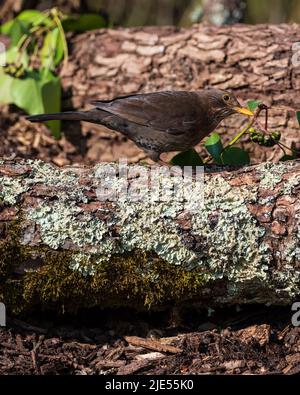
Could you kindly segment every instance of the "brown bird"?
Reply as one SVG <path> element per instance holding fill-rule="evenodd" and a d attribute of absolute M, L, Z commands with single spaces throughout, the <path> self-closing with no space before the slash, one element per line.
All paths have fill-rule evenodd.
<path fill-rule="evenodd" d="M 74 111 L 50 114 L 35 115 L 27 117 L 30 121 L 35 122 L 54 120 L 66 120 L 87 121 L 92 123 L 101 124 L 113 130 L 118 131 L 130 139 L 148 155 L 153 161 L 160 162 L 160 155 L 165 152 L 176 151 L 185 151 L 197 145 L 202 139 L 213 131 L 222 120 L 238 112 L 248 116 L 254 115 L 248 109 L 242 108 L 234 95 L 224 90 L 212 89 L 198 91 L 166 91 L 144 94 L 136 94 L 120 97 L 107 101 L 92 101 L 96 108 L 86 111 Z"/>

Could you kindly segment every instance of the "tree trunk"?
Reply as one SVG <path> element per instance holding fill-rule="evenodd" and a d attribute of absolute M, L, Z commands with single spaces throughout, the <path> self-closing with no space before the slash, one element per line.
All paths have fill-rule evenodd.
<path fill-rule="evenodd" d="M 172 192 L 172 188 L 162 176 L 152 175 L 150 186 L 164 185 L 168 190 L 155 199 L 146 189 L 149 183 L 147 167 L 139 167 L 140 178 L 129 166 L 128 185 L 124 181 L 124 169 L 112 164 L 110 170 L 117 169 L 119 177 L 103 174 L 109 168 L 104 165 L 87 168 L 77 166 L 60 169 L 40 161 L 23 160 L 19 161 L 2 161 L 0 165 L 0 289 L 1 301 L 15 312 L 34 307 L 55 308 L 71 311 L 81 307 L 102 306 L 130 306 L 137 309 L 149 308 L 156 309 L 175 304 L 181 306 L 193 303 L 207 307 L 249 303 L 290 304 L 300 293 L 299 203 L 300 185 L 300 161 L 277 164 L 266 163 L 238 170 L 222 170 L 212 167 L 205 172 L 204 205 L 195 209 L 193 204 L 187 209 L 186 200 Z M 107 201 L 100 198 L 104 180 L 110 180 L 110 188 L 120 194 L 111 194 Z M 194 204 L 200 201 L 202 186 L 197 184 L 192 196 L 196 197 Z M 125 195 L 139 189 L 140 195 Z M 132 197 L 143 195 L 142 199 Z"/>
<path fill-rule="evenodd" d="M 210 87 L 232 90 L 241 100 L 258 99 L 272 106 L 282 105 L 300 108 L 300 67 L 291 60 L 298 58 L 292 50 L 292 45 L 299 40 L 299 27 L 295 25 L 239 25 L 216 27 L 204 23 L 188 29 L 180 29 L 173 27 L 159 27 L 93 31 L 72 38 L 70 42 L 70 64 L 61 74 L 65 97 L 64 105 L 65 109 L 87 107 L 90 100 L 95 98 L 104 99 L 139 92 L 147 92 L 163 90 L 194 90 Z M 282 109 L 275 108 L 270 111 L 269 128 L 282 131 L 282 142 L 288 145 L 295 144 L 299 146 L 299 129 L 295 116 Z M 279 159 L 282 153 L 279 147 L 270 150 L 249 143 L 247 135 L 243 140 L 245 146 L 251 153 L 254 163 L 269 159 Z M 222 133 L 227 141 L 240 129 L 245 120 L 244 116 L 239 115 L 229 118 L 222 123 L 218 131 Z"/>

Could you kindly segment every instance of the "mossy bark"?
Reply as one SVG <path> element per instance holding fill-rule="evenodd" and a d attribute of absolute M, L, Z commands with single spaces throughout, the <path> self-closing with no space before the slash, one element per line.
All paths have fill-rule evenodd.
<path fill-rule="evenodd" d="M 0 161 L 0 298 L 14 313 L 36 308 L 75 311 L 79 308 L 97 306 L 103 307 L 128 306 L 138 309 L 158 309 L 168 306 L 192 303 L 207 307 L 252 303 L 289 304 L 300 295 L 299 195 L 300 177 L 300 161 L 277 164 L 266 163 L 238 170 L 205 169 L 204 204 L 192 213 L 170 193 L 167 199 L 151 202 L 145 193 L 140 201 L 119 197 L 112 201 L 99 201 L 98 188 L 103 179 L 99 175 L 106 165 L 98 165 L 92 168 L 70 167 L 60 169 L 40 161 Z M 121 184 L 121 178 L 110 176 L 110 184 L 118 190 Z M 129 190 L 137 180 L 136 175 L 127 178 Z M 156 181 L 164 182 L 164 176 L 158 175 Z M 116 164 L 111 164 L 111 168 L 118 170 Z"/>

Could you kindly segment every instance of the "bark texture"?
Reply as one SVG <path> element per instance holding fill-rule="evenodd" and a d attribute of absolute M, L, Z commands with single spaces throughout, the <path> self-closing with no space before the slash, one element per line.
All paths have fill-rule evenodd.
<path fill-rule="evenodd" d="M 162 90 L 193 90 L 210 87 L 232 90 L 241 100 L 258 99 L 270 105 L 285 105 L 300 109 L 300 67 L 292 65 L 292 45 L 299 40 L 299 25 L 238 25 L 218 27 L 205 24 L 200 24 L 188 29 L 180 29 L 173 27 L 160 27 L 94 31 L 74 37 L 70 42 L 70 62 L 68 67 L 61 72 L 66 101 L 63 105 L 67 108 L 78 108 L 87 107 L 90 100 L 97 98 L 111 98 L 119 95 Z M 269 127 L 282 130 L 283 142 L 289 145 L 293 143 L 299 145 L 298 132 L 299 128 L 294 114 L 290 114 L 283 110 L 274 108 L 270 113 Z M 240 128 L 245 119 L 241 116 L 234 116 L 225 121 L 218 130 L 228 139 Z M 260 162 L 270 157 L 270 150 L 252 145 L 249 148 L 255 161 Z M 282 154 L 278 147 L 271 156 L 277 160 Z"/>
<path fill-rule="evenodd" d="M 122 306 L 159 308 L 171 304 L 184 305 L 187 301 L 208 307 L 223 305 L 251 303 L 289 304 L 300 294 L 299 198 L 300 190 L 300 165 L 298 161 L 281 164 L 264 163 L 244 169 L 232 171 L 209 170 L 205 174 L 204 205 L 193 213 L 183 205 L 184 199 L 172 194 L 172 185 L 164 199 L 149 200 L 145 184 L 159 182 L 161 186 L 167 179 L 157 174 L 143 183 L 129 167 L 128 188 L 140 188 L 144 199 L 133 201 L 121 195 L 114 201 L 99 201 L 99 187 L 104 178 L 102 171 L 109 169 L 103 165 L 87 168 L 74 166 L 60 169 L 40 161 L 18 161 L 2 161 L 0 167 L 0 291 L 1 299 L 14 311 L 34 306 L 59 307 L 69 311 L 84 306 Z M 108 176 L 111 187 L 119 190 L 124 185 L 120 177 Z M 140 167 L 140 173 L 148 169 Z M 196 190 L 196 198 L 201 194 Z"/>

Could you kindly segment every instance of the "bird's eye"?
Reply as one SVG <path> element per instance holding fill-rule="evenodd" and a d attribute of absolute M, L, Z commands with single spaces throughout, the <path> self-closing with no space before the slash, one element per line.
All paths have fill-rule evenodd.
<path fill-rule="evenodd" d="M 227 102 L 230 100 L 230 96 L 225 94 L 223 97 L 223 99 L 226 103 Z"/>

